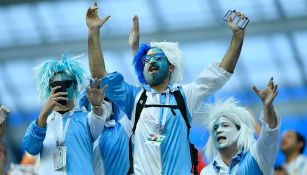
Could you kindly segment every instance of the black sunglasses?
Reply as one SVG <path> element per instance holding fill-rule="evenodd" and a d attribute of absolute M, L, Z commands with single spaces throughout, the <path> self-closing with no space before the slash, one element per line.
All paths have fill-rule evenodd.
<path fill-rule="evenodd" d="M 50 87 L 53 88 L 57 86 L 61 86 L 63 88 L 70 88 L 74 82 L 73 80 L 65 80 L 63 81 L 53 81 L 49 83 Z"/>

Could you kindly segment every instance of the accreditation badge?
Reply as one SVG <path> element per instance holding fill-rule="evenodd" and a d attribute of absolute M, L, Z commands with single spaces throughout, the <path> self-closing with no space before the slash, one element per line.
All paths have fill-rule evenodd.
<path fill-rule="evenodd" d="M 66 161 L 67 147 L 63 146 L 59 146 L 58 148 L 57 146 L 57 150 L 54 154 L 54 170 L 60 170 L 66 166 Z"/>
<path fill-rule="evenodd" d="M 160 146 L 163 141 L 164 141 L 165 137 L 164 135 L 156 134 L 152 133 L 151 135 L 150 133 L 146 141 L 145 140 L 145 144 L 153 145 L 156 146 Z"/>

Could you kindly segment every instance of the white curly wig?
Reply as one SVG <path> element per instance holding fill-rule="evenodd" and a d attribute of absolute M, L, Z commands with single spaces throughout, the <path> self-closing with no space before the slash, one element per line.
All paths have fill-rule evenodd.
<path fill-rule="evenodd" d="M 178 43 L 174 42 L 153 42 L 149 45 L 153 48 L 155 47 L 160 49 L 163 51 L 167 58 L 170 63 L 174 65 L 174 70 L 171 75 L 170 79 L 170 83 L 173 84 L 180 84 L 183 78 L 183 72 L 184 68 L 183 63 L 183 54 L 181 49 L 179 48 Z"/>
<path fill-rule="evenodd" d="M 202 126 L 206 127 L 210 134 L 209 138 L 203 151 L 207 160 L 211 161 L 218 155 L 218 151 L 214 144 L 213 131 L 214 122 L 221 116 L 227 117 L 240 127 L 237 137 L 238 137 L 237 146 L 238 150 L 242 150 L 244 154 L 249 150 L 250 146 L 256 141 L 254 136 L 255 132 L 255 122 L 254 118 L 250 112 L 245 108 L 238 105 L 239 102 L 235 99 L 231 97 L 223 101 L 218 99 L 212 104 L 202 104 L 196 113 L 195 118 L 200 122 Z"/>

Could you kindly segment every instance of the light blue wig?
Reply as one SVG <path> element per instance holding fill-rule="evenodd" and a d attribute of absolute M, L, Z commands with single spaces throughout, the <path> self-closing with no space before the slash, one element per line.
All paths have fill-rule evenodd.
<path fill-rule="evenodd" d="M 36 83 L 40 99 L 43 101 L 41 102 L 46 102 L 51 92 L 51 87 L 49 86 L 49 82 L 53 77 L 56 73 L 63 72 L 67 73 L 73 80 L 75 84 L 75 93 L 74 95 L 75 99 L 76 99 L 85 85 L 86 76 L 85 72 L 81 66 L 81 59 L 82 55 L 80 56 L 69 58 L 66 54 L 62 54 L 60 60 L 58 60 L 54 59 L 45 61 L 41 64 L 38 66 L 34 68 Z"/>

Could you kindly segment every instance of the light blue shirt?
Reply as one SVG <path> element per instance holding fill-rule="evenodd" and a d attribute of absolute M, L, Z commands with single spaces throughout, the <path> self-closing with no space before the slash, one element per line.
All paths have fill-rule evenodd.
<path fill-rule="evenodd" d="M 67 148 L 67 165 L 65 170 L 59 171 L 53 171 L 53 155 L 56 150 L 56 138 L 55 133 L 61 122 L 64 126 L 69 116 L 67 112 L 63 117 L 58 113 L 53 111 L 51 115 L 48 117 L 47 124 L 47 128 L 41 128 L 36 125 L 36 120 L 32 122 L 28 128 L 23 141 L 24 148 L 29 154 L 34 155 L 40 154 L 40 161 L 39 174 L 65 174 L 65 172 L 70 175 L 83 174 L 90 175 L 94 174 L 93 167 L 93 141 L 99 136 L 95 133 L 101 133 L 105 122 L 104 116 L 97 116 L 92 113 L 88 113 L 77 111 L 72 115 L 67 131 L 64 144 Z M 56 123 L 57 120 L 59 123 Z"/>

